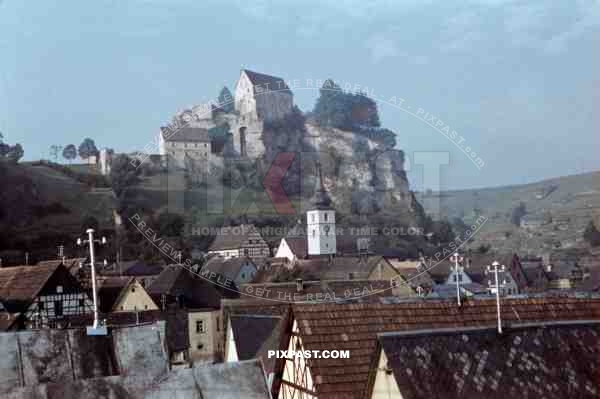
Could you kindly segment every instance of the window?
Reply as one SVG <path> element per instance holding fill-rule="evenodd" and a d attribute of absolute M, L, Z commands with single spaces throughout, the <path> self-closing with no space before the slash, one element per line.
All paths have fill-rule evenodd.
<path fill-rule="evenodd" d="M 202 350 L 204 346 L 202 343 L 201 343 L 197 345 L 197 349 L 200 350 Z"/>
<path fill-rule="evenodd" d="M 84 299 L 79 299 L 79 307 L 83 307 L 85 306 L 85 302 Z"/>
<path fill-rule="evenodd" d="M 316 215 L 312 214 L 312 219 L 311 219 L 313 223 L 315 220 L 315 216 Z"/>
<path fill-rule="evenodd" d="M 463 275 L 461 274 L 459 274 L 458 277 L 459 282 L 462 282 L 463 280 Z"/>
<path fill-rule="evenodd" d="M 351 280 L 355 279 L 354 278 L 354 274 L 353 273 L 349 273 L 348 275 L 348 279 Z"/>
<path fill-rule="evenodd" d="M 44 309 L 44 302 L 40 302 L 42 301 L 38 302 L 38 310 L 41 311 Z"/>
<path fill-rule="evenodd" d="M 324 220 L 327 221 L 328 219 L 328 215 L 326 212 L 324 215 Z"/>
<path fill-rule="evenodd" d="M 241 278 L 244 279 L 245 279 L 245 273 L 241 273 Z"/>
<path fill-rule="evenodd" d="M 135 287 L 132 287 L 131 290 L 132 293 L 135 293 Z"/>
<path fill-rule="evenodd" d="M 316 231 L 317 230 L 313 229 L 313 237 L 316 237 Z"/>
<path fill-rule="evenodd" d="M 216 331 L 219 332 L 220 330 L 220 319 L 218 315 L 216 318 Z"/>
<path fill-rule="evenodd" d="M 59 294 L 63 292 L 63 287 L 61 285 L 57 285 L 56 288 L 56 293 L 60 293 Z"/>
<path fill-rule="evenodd" d="M 58 300 L 56 301 L 54 301 L 54 310 L 55 316 L 62 316 L 63 314 L 63 305 L 62 301 Z"/>
<path fill-rule="evenodd" d="M 206 144 L 205 142 L 204 147 L 207 147 L 207 143 Z"/>
<path fill-rule="evenodd" d="M 202 320 L 197 320 L 196 323 L 196 333 L 203 333 L 205 332 L 204 325 L 204 321 Z"/>

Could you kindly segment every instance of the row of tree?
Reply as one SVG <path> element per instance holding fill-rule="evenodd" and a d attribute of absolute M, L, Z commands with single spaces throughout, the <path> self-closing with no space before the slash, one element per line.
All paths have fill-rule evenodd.
<path fill-rule="evenodd" d="M 89 138 L 85 138 L 77 148 L 74 144 L 69 144 L 65 146 L 59 145 L 54 145 L 50 146 L 50 154 L 54 161 L 58 163 L 59 154 L 62 153 L 62 157 L 70 163 L 78 156 L 82 159 L 88 159 L 94 156 L 98 157 L 99 151 L 97 148 L 93 139 Z"/>

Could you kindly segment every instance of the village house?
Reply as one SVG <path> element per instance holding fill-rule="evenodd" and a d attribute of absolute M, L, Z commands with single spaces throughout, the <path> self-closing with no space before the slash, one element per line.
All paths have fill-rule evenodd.
<path fill-rule="evenodd" d="M 236 293 L 218 286 L 191 272 L 181 265 L 168 265 L 147 289 L 148 293 L 161 310 L 175 309 L 184 310 L 173 315 L 172 323 L 180 325 L 180 335 L 177 341 L 181 343 L 180 350 L 170 354 L 173 363 L 186 363 L 191 361 L 210 362 L 222 359 L 224 347 L 221 334 L 222 326 L 222 320 L 220 306 L 222 297 L 237 297 Z"/>
<path fill-rule="evenodd" d="M 252 259 L 257 258 L 265 258 L 270 256 L 270 248 L 254 225 L 241 225 L 239 226 L 230 226 L 221 228 L 210 247 L 208 251 L 209 256 L 214 255 L 226 258 L 248 257 Z"/>
<path fill-rule="evenodd" d="M 255 263 L 249 258 L 243 257 L 225 258 L 218 256 L 210 258 L 202 268 L 203 269 L 222 276 L 231 281 L 233 281 L 236 287 L 251 282 L 257 273 L 258 269 Z"/>
<path fill-rule="evenodd" d="M 67 326 L 66 317 L 85 314 L 93 312 L 93 306 L 90 299 L 75 277 L 71 275 L 65 266 L 60 263 L 48 266 L 44 265 L 34 265 L 7 267 L 0 268 L 0 301 L 9 314 L 21 314 L 23 327 L 28 328 L 58 328 Z"/>
<path fill-rule="evenodd" d="M 99 306 L 100 311 L 105 313 L 116 312 L 159 310 L 158 306 L 154 302 L 142 285 L 136 278 L 128 276 L 98 276 L 97 279 Z"/>
<path fill-rule="evenodd" d="M 534 340 L 539 331 L 544 337 L 552 331 L 536 329 L 523 335 L 515 330 L 527 324 L 556 323 L 553 332 L 572 321 L 578 334 L 598 340 L 597 326 L 600 321 L 600 299 L 553 298 L 503 299 L 500 315 L 508 338 L 492 342 L 490 338 L 478 339 L 473 328 L 488 328 L 483 333 L 497 335 L 496 301 L 491 299 L 466 300 L 460 308 L 452 301 L 419 300 L 388 304 L 367 303 L 361 304 L 292 304 L 288 333 L 282 335 L 287 341 L 287 350 L 349 350 L 349 356 L 334 359 L 290 357 L 279 361 L 277 369 L 282 375 L 279 387 L 273 387 L 277 398 L 288 399 L 301 397 L 322 399 L 345 398 L 353 399 L 401 397 L 405 398 L 438 397 L 449 389 L 459 389 L 460 381 L 455 379 L 456 365 L 441 369 L 422 363 L 430 352 L 437 359 L 444 358 L 451 361 L 447 353 L 460 350 L 470 357 L 488 351 L 494 364 L 504 365 L 513 345 L 523 344 L 516 354 L 533 351 L 543 359 L 552 359 L 559 354 L 553 352 L 559 343 L 573 342 L 575 336 L 569 331 L 544 343 L 541 339 Z M 577 392 L 594 397 L 587 387 L 596 389 L 593 374 L 580 367 L 576 358 L 580 353 L 585 361 L 579 364 L 594 364 L 599 360 L 580 337 L 573 356 L 564 350 L 561 355 L 577 380 Z M 402 372 L 411 381 L 407 386 L 403 377 L 394 381 L 388 376 L 397 375 L 397 346 L 393 345 L 390 352 L 383 351 L 387 357 L 382 362 L 379 339 L 384 333 L 396 334 L 402 332 L 411 333 L 419 339 L 408 340 L 410 350 L 402 352 L 407 365 Z M 498 377 L 504 389 L 503 393 L 489 380 L 480 383 L 487 397 L 496 388 L 495 398 L 508 392 L 522 392 L 522 385 L 516 382 L 514 373 L 521 373 L 519 365 L 532 359 L 519 355 L 513 359 L 515 367 L 507 366 Z M 549 370 L 540 367 L 527 369 L 535 383 L 535 389 L 548 389 L 541 381 L 552 381 L 553 389 L 567 389 L 567 387 L 557 388 L 556 376 L 565 363 L 549 361 L 543 363 Z M 435 336 L 448 334 L 449 329 L 455 332 L 445 346 Z M 410 386 L 423 388 L 423 396 L 413 396 Z M 472 389 L 477 380 L 470 378 L 465 388 Z M 434 355 L 428 342 L 443 352 Z M 414 357 L 419 357 L 421 366 L 411 365 L 419 361 Z M 458 350 L 453 342 L 462 342 Z M 584 322 L 594 327 L 582 327 Z M 419 374 L 433 372 L 426 377 Z M 477 394 L 463 397 L 481 397 Z M 478 372 L 471 368 L 467 372 Z"/>

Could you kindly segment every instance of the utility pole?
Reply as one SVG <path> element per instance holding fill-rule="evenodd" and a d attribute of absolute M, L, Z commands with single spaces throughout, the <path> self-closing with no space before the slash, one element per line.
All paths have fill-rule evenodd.
<path fill-rule="evenodd" d="M 460 257 L 457 251 L 450 259 L 455 264 L 454 269 L 454 274 L 456 282 L 457 303 L 460 308 L 461 304 L 460 283 L 459 275 L 462 276 L 463 267 L 459 267 L 459 263 L 462 263 L 464 259 L 461 255 Z"/>
<path fill-rule="evenodd" d="M 504 265 L 500 265 L 497 261 L 494 261 L 490 267 L 489 264 L 486 268 L 486 275 L 492 273 L 494 274 L 494 284 L 488 280 L 488 285 L 491 292 L 495 291 L 496 296 L 497 312 L 497 328 L 499 333 L 503 333 L 502 332 L 501 312 L 500 307 L 500 293 L 499 295 L 500 288 L 504 288 L 506 281 L 504 278 L 502 284 L 499 283 L 498 273 L 504 273 L 506 269 Z"/>
<path fill-rule="evenodd" d="M 77 239 L 77 245 L 81 246 L 88 243 L 89 245 L 91 273 L 92 285 L 94 318 L 93 325 L 87 327 L 87 335 L 107 335 L 107 330 L 106 326 L 100 326 L 98 316 L 98 303 L 96 285 L 95 260 L 94 244 L 97 243 L 103 245 L 107 243 L 106 237 L 102 237 L 101 240 L 94 239 L 93 234 L 95 230 L 90 228 L 85 231 L 88 235 L 88 240 Z"/>

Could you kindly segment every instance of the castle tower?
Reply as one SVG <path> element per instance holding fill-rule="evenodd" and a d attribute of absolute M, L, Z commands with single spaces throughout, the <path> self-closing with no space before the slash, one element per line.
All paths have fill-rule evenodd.
<path fill-rule="evenodd" d="M 317 164 L 319 183 L 312 209 L 307 211 L 307 226 L 308 256 L 325 255 L 336 255 L 336 249 L 335 212 L 331 205 L 332 201 L 324 187 L 320 164 Z"/>

